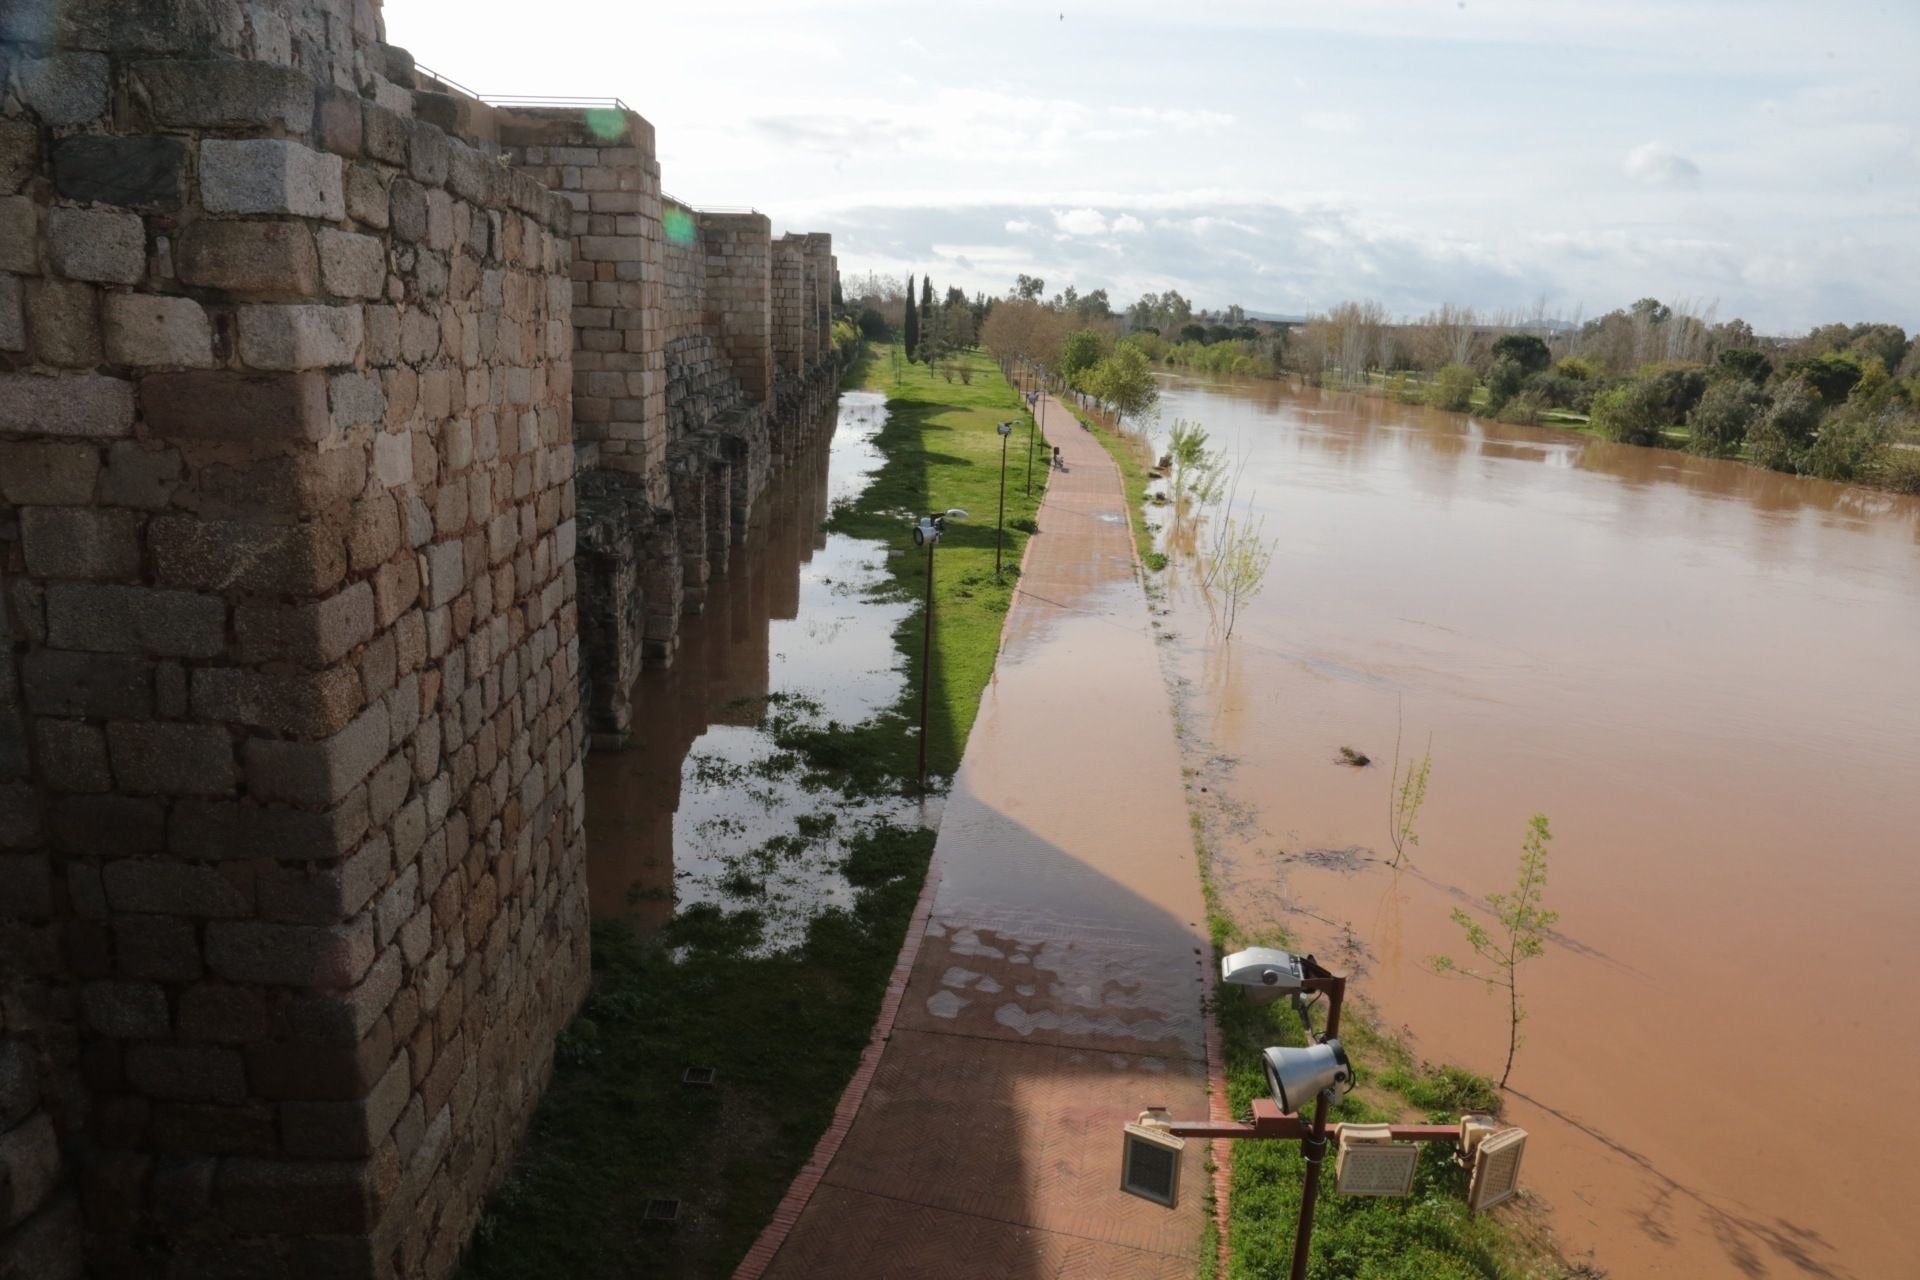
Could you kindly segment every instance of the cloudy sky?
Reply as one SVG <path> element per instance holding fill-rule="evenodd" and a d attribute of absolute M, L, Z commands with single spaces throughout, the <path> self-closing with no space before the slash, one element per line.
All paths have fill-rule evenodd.
<path fill-rule="evenodd" d="M 1297 315 L 1358 297 L 1413 315 L 1445 302 L 1591 315 L 1648 295 L 1709 305 L 1774 333 L 1835 320 L 1885 320 L 1920 329 L 1920 4 L 1913 0 L 704 0 L 385 0 L 389 40 L 483 94 L 617 94 L 657 126 L 665 189 L 697 205 L 751 205 L 771 215 L 777 229 L 831 231 L 843 271 L 930 272 L 936 285 L 1003 293 L 1021 271 L 1125 300 L 1173 286 L 1199 305 Z"/>

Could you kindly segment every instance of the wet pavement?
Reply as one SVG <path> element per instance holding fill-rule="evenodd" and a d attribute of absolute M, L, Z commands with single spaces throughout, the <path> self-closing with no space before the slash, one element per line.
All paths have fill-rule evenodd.
<path fill-rule="evenodd" d="M 1191 1277 L 1201 1251 L 1206 1175 L 1201 1143 L 1183 1153 L 1179 1208 L 1170 1210 L 1119 1192 L 1121 1126 L 1151 1105 L 1196 1118 L 1209 1114 L 1207 1039 L 1202 1004 L 1208 943 L 1171 711 L 1134 562 L 1120 475 L 1103 448 L 1054 400 L 1046 414 L 1067 469 L 1053 476 L 1005 631 L 1002 652 L 944 811 L 930 882 L 930 916 L 893 994 L 899 1008 L 883 1047 L 856 1078 L 857 1112 L 850 1097 L 815 1161 L 738 1274 L 792 1278 L 858 1276 Z"/>

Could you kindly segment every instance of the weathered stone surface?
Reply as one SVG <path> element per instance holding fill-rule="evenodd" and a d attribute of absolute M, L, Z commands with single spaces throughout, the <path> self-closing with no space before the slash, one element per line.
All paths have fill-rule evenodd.
<path fill-rule="evenodd" d="M 0 121 L 0 195 L 9 195 L 19 190 L 38 166 L 38 129 L 31 121 Z"/>
<path fill-rule="evenodd" d="M 330 229 L 321 229 L 316 238 L 323 284 L 328 293 L 341 297 L 378 298 L 385 293 L 387 274 L 386 248 L 378 238 Z"/>
<path fill-rule="evenodd" d="M 229 878 L 213 868 L 163 859 L 121 859 L 107 863 L 101 873 L 110 906 L 114 911 L 216 919 L 242 918 L 252 913 L 252 900 Z"/>
<path fill-rule="evenodd" d="M 310 806 L 330 805 L 338 801 L 362 781 L 388 754 L 389 716 L 383 703 L 376 702 L 338 733 L 323 741 L 302 743 L 249 739 L 244 746 L 245 773 L 249 791 L 260 798 Z"/>
<path fill-rule="evenodd" d="M 178 209 L 187 148 L 182 140 L 172 137 L 83 134 L 57 139 L 52 146 L 52 167 L 55 193 L 66 199 L 161 211 Z"/>
<path fill-rule="evenodd" d="M 43 1113 L 0 1135 L 0 1229 L 11 1227 L 33 1214 L 49 1197 L 58 1181 L 60 1168 L 57 1141 L 50 1116 Z"/>
<path fill-rule="evenodd" d="M 81 209 L 57 205 L 48 211 L 49 258 L 55 271 L 71 279 L 110 283 L 136 284 L 146 272 L 145 231 L 139 215 L 104 209 Z"/>
<path fill-rule="evenodd" d="M 322 524 L 282 525 L 168 515 L 154 518 L 148 536 L 162 583 L 214 591 L 236 588 L 289 595 L 318 595 L 331 590 L 343 577 L 346 566 L 344 547 L 338 529 Z"/>
<path fill-rule="evenodd" d="M 316 146 L 323 150 L 346 157 L 358 156 L 361 150 L 363 133 L 360 98 L 356 93 L 332 86 L 317 86 L 315 92 L 313 127 Z"/>
<path fill-rule="evenodd" d="M 10 196 L 0 198 L 0 270 L 36 275 L 39 271 L 36 249 L 39 222 L 38 207 L 28 196 Z M 422 208 L 424 220 L 424 200 Z"/>
<path fill-rule="evenodd" d="M 109 86 L 109 62 L 103 54 L 89 52 L 63 52 L 41 59 L 27 59 L 18 64 L 17 72 L 22 98 L 45 124 L 59 126 L 85 123 L 103 115 L 107 107 Z"/>
<path fill-rule="evenodd" d="M 119 579 L 139 577 L 141 560 L 140 537 L 143 519 L 138 513 L 80 506 L 68 507 L 26 507 L 20 514 L 29 571 L 40 576 L 71 579 Z"/>
<path fill-rule="evenodd" d="M 100 468 L 99 452 L 94 446 L 56 442 L 0 442 L 0 500 L 16 504 L 85 504 L 92 500 Z"/>
<path fill-rule="evenodd" d="M 113 782 L 103 729 L 79 721 L 41 717 L 36 726 L 40 772 L 58 792 L 97 793 L 110 790 Z"/>
<path fill-rule="evenodd" d="M 103 1035 L 121 1039 L 164 1039 L 170 1034 L 170 1017 L 166 993 L 159 985 L 148 982 L 96 981 L 85 984 L 81 992 L 82 1009 L 90 1028 Z"/>
<path fill-rule="evenodd" d="M 278 213 L 338 220 L 345 215 L 342 162 L 340 156 L 314 151 L 294 141 L 273 139 L 205 140 L 200 143 L 200 170 L 202 199 L 210 213 Z"/>
<path fill-rule="evenodd" d="M 133 384 L 119 379 L 95 375 L 51 377 L 35 375 L 0 375 L 0 431 L 69 437 L 106 438 L 130 435 L 134 414 Z"/>
<path fill-rule="evenodd" d="M 24 291 L 20 277 L 0 273 L 0 351 L 25 351 L 27 344 L 27 332 L 25 320 Z"/>
<path fill-rule="evenodd" d="M 108 452 L 107 466 L 100 479 L 98 494 L 99 500 L 109 505 L 156 510 L 166 507 L 182 475 L 182 458 L 177 450 L 154 447 L 130 441 L 114 442 Z"/>
<path fill-rule="evenodd" d="M 204 984 L 192 987 L 181 995 L 179 1003 L 178 1030 L 183 1039 L 215 1043 L 244 1044 L 266 1039 L 269 1029 L 266 1002 L 257 990 L 243 986 Z"/>
<path fill-rule="evenodd" d="M 34 356 L 43 363 L 74 368 L 91 367 L 101 362 L 103 351 L 97 308 L 99 292 L 91 284 L 40 278 L 27 283 L 27 312 Z"/>
<path fill-rule="evenodd" d="M 158 436 L 170 439 L 200 439 L 248 442 L 299 441 L 318 442 L 332 435 L 325 376 L 317 372 L 253 372 L 234 370 L 215 371 L 147 375 L 140 382 L 140 403 L 149 428 Z"/>
<path fill-rule="evenodd" d="M 346 201 L 349 214 L 355 221 L 377 228 L 386 228 L 390 223 L 389 198 L 386 181 L 379 171 L 369 166 L 356 164 L 349 167 L 346 180 Z"/>
<path fill-rule="evenodd" d="M 170 852 L 183 857 L 216 860 L 248 859 L 323 862 L 337 859 L 354 846 L 368 828 L 365 793 L 357 790 L 331 811 L 321 812 L 243 801 L 185 801 L 175 804 L 170 817 L 167 846 Z"/>
<path fill-rule="evenodd" d="M 236 1049 L 209 1045 L 157 1043 L 137 1043 L 128 1047 L 124 1064 L 129 1085 L 148 1098 L 238 1104 L 246 1100 L 247 1093 L 244 1063 Z"/>
<path fill-rule="evenodd" d="M 319 281 L 318 260 L 311 233 L 304 224 L 281 222 L 227 221 L 200 219 L 191 224 L 180 237 L 175 266 L 183 283 L 235 291 L 305 295 L 315 292 Z"/>
<path fill-rule="evenodd" d="M 391 847 L 385 837 L 374 837 L 348 857 L 327 865 L 296 865 L 278 859 L 260 864 L 256 876 L 258 914 L 264 919 L 287 923 L 331 924 L 354 916 L 371 898 L 392 871 Z M 384 1005 L 383 1001 L 342 1042 L 356 1043 Z M 342 1006 L 330 997 L 325 1003 L 328 1010 L 340 1010 Z M 327 1038 L 313 1033 L 310 1027 L 301 1031 L 306 1038 Z M 343 1016 L 332 1012 L 327 1017 Z"/>
<path fill-rule="evenodd" d="M 225 648 L 226 604 L 216 596 L 146 587 L 53 583 L 47 593 L 50 644 L 74 650 L 141 653 L 188 658 L 217 658 Z"/>
<path fill-rule="evenodd" d="M 314 673 L 286 673 L 231 667 L 204 667 L 192 672 L 192 714 L 198 719 L 268 729 L 275 732 L 306 738 L 324 737 L 345 726 L 363 704 L 358 676 L 349 664 Z"/>
<path fill-rule="evenodd" d="M 429 606 L 435 608 L 447 604 L 465 588 L 464 544 L 457 539 L 432 545 L 427 554 L 428 564 Z"/>
<path fill-rule="evenodd" d="M 232 743 L 225 729 L 214 726 L 116 722 L 108 725 L 109 748 L 115 776 L 121 787 L 135 794 L 220 795 L 234 792 L 236 771 Z"/>
<path fill-rule="evenodd" d="M 348 1101 L 316 1102 L 289 1102 L 281 1104 L 280 1115 L 288 1154 L 313 1158 L 349 1158 L 370 1155 L 399 1118 L 411 1098 L 409 1054 L 403 1048 L 367 1098 Z"/>
<path fill-rule="evenodd" d="M 0 918 L 25 919 L 48 919 L 53 913 L 53 880 L 49 858 L 41 855 L 0 855 L 0 892 Z"/>
<path fill-rule="evenodd" d="M 37 648 L 24 656 L 21 666 L 27 706 L 37 714 L 102 718 L 144 718 L 154 713 L 152 663 L 144 659 L 115 655 L 75 653 Z"/>
<path fill-rule="evenodd" d="M 289 1232 L 320 1235 L 361 1233 L 372 1227 L 377 1207 L 372 1171 L 366 1161 L 266 1160 L 232 1159 L 223 1164 L 217 1189 L 222 1219 L 237 1232 Z"/>
<path fill-rule="evenodd" d="M 137 914 L 121 914 L 113 920 L 116 970 L 121 977 L 163 982 L 196 981 L 203 974 L 199 944 L 193 921 L 172 916 Z"/>
<path fill-rule="evenodd" d="M 363 339 L 362 316 L 359 307 L 304 304 L 268 305 L 248 305 L 239 309 L 239 350 L 242 360 L 256 369 L 295 370 L 354 364 L 359 354 Z"/>
<path fill-rule="evenodd" d="M 110 293 L 104 303 L 107 354 L 115 364 L 203 367 L 213 364 L 212 333 L 205 311 L 193 299 L 157 295 Z"/>
<path fill-rule="evenodd" d="M 172 1156 L 270 1156 L 278 1150 L 273 1108 L 266 1103 L 222 1100 L 214 1102 L 160 1100 L 153 1106 L 152 1145 L 157 1152 Z M 238 1275 L 271 1274 L 279 1269 L 276 1251 L 248 1247 L 242 1241 L 237 1260 L 223 1251 L 216 1271 Z M 198 1274 L 192 1255 L 175 1251 L 172 1269 L 188 1274 Z M 196 1045 L 181 1047 L 219 1054 L 222 1059 L 239 1051 L 232 1048 Z"/>
<path fill-rule="evenodd" d="M 325 600 L 302 606 L 241 606 L 234 616 L 242 661 L 281 660 L 308 666 L 326 666 L 339 660 L 373 635 L 375 599 L 371 585 L 359 581 Z"/>
<path fill-rule="evenodd" d="M 237 59 L 201 60 L 177 59 L 136 64 L 133 71 L 157 122 L 170 126 L 283 128 L 294 133 L 306 130 L 313 120 L 313 81 L 300 71 Z"/>
<path fill-rule="evenodd" d="M 320 987 L 345 988 L 357 983 L 375 960 L 371 918 L 364 915 L 341 925 L 317 926 L 238 920 L 208 924 L 206 934 L 206 960 L 213 973 L 230 980 L 309 988 Z"/>

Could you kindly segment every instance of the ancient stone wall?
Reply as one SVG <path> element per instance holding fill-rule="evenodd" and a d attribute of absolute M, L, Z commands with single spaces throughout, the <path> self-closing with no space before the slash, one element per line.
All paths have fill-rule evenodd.
<path fill-rule="evenodd" d="M 652 127 L 624 107 L 538 111 L 489 105 L 419 73 L 407 53 L 384 44 L 376 0 L 39 0 L 0 6 L 0 1279 L 104 1275 L 444 1277 L 521 1135 L 588 978 L 580 758 L 589 740 L 624 741 L 639 663 L 672 661 L 679 617 L 741 534 L 768 475 L 831 401 L 835 365 L 823 340 L 833 261 L 824 237 L 772 240 L 760 215 L 663 214 Z"/>
<path fill-rule="evenodd" d="M 0 553 L 6 638 L 0 660 L 0 1274 L 73 1275 L 83 1244 L 98 1275 L 444 1275 L 526 1122 L 587 976 L 573 558 L 569 205 L 414 112 L 410 60 L 382 45 L 372 4 L 68 1 L 4 9 L 5 114 L 0 129 Z"/>

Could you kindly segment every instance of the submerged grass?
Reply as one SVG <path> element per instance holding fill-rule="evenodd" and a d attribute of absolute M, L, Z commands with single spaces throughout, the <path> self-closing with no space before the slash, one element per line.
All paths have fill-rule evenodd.
<path fill-rule="evenodd" d="M 593 994 L 556 1044 L 555 1074 L 509 1176 L 488 1204 L 462 1266 L 470 1280 L 584 1280 L 641 1275 L 676 1280 L 727 1275 L 750 1246 L 826 1126 L 866 1044 L 931 857 L 934 832 L 878 822 L 848 835 L 840 870 L 854 897 L 814 918 L 798 947 L 766 953 L 753 869 L 830 837 L 848 824 L 835 800 L 907 789 L 913 784 L 922 631 L 918 613 L 895 634 L 908 671 L 900 702 L 862 725 L 821 724 L 818 706 L 780 692 L 755 699 L 780 750 L 764 768 L 803 771 L 822 807 L 737 862 L 737 910 L 705 904 L 683 911 L 655 938 L 642 938 L 623 923 L 600 923 L 593 928 Z M 1004 581 L 993 579 L 993 524 L 1000 465 L 997 420 L 1026 422 L 1017 395 L 984 356 L 968 355 L 972 383 L 950 382 L 905 361 L 897 384 L 886 360 L 861 353 L 842 382 L 887 392 L 890 418 L 876 442 L 885 460 L 866 492 L 833 512 L 831 529 L 888 543 L 888 592 L 923 600 L 926 556 L 912 548 L 908 516 L 934 507 L 966 506 L 974 521 L 952 524 L 938 552 L 930 766 L 937 775 L 955 769 L 992 666 L 1019 561 L 1046 478 L 1037 467 L 1033 496 L 1023 493 L 1020 460 L 1009 466 Z M 656 1197 L 681 1200 L 680 1221 L 670 1229 L 644 1221 L 645 1204 Z M 681 1082 L 687 1067 L 716 1067 L 720 1078 L 710 1088 Z M 694 762 L 718 783 L 744 784 L 721 762 Z"/>

